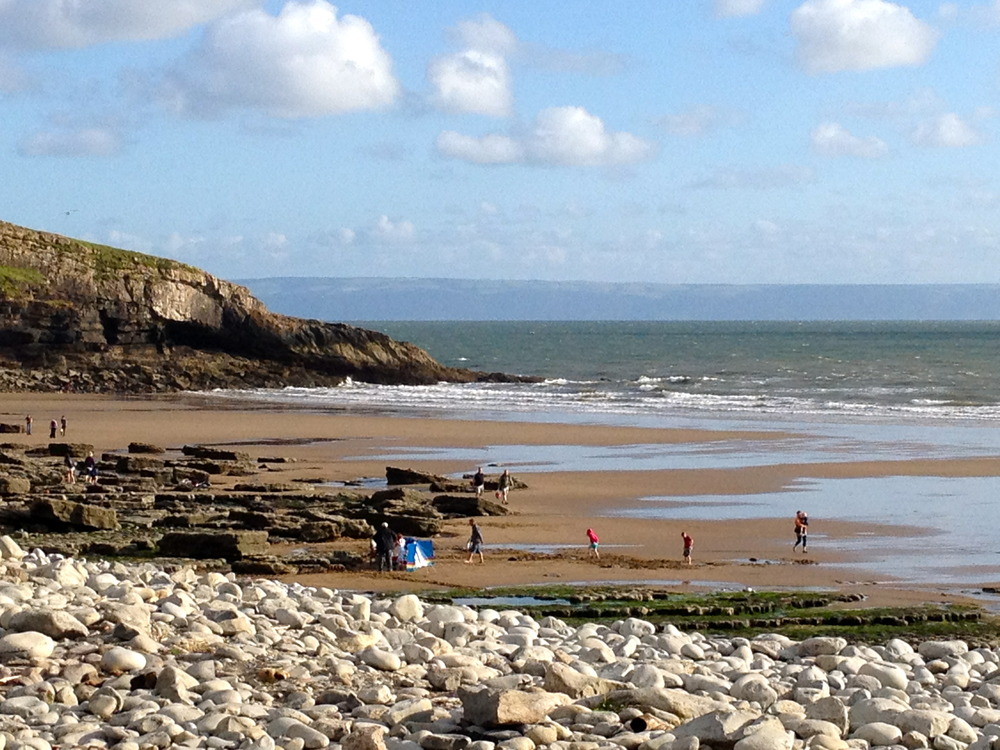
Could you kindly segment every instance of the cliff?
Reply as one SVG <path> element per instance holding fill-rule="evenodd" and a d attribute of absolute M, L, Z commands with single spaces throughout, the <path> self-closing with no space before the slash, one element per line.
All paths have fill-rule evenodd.
<path fill-rule="evenodd" d="M 0 390 L 150 391 L 211 388 L 333 385 L 347 378 L 377 383 L 420 384 L 442 381 L 465 382 L 503 377 L 442 366 L 417 346 L 392 340 L 383 334 L 346 325 L 295 318 L 272 313 L 246 289 L 179 262 L 95 244 L 0 222 Z"/>

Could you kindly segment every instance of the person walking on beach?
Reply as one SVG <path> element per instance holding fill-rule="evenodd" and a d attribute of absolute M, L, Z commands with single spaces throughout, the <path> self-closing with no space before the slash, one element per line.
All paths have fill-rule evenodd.
<path fill-rule="evenodd" d="M 26 415 L 25 420 L 25 429 L 26 435 L 32 435 L 32 427 L 33 421 L 31 415 Z"/>
<path fill-rule="evenodd" d="M 502 505 L 508 505 L 508 494 L 512 483 L 512 479 L 508 469 L 504 469 L 498 480 L 498 486 L 497 495 L 498 499 L 502 499 Z"/>
<path fill-rule="evenodd" d="M 55 439 L 57 435 L 58 425 L 57 421 L 53 418 L 50 422 L 50 430 L 49 439 Z"/>
<path fill-rule="evenodd" d="M 803 553 L 807 553 L 808 521 L 808 515 L 804 511 L 798 510 L 795 517 L 794 528 L 796 537 L 796 541 L 792 547 L 794 552 L 801 543 Z"/>
<path fill-rule="evenodd" d="M 476 493 L 477 499 L 481 498 L 484 490 L 485 478 L 481 467 L 478 468 L 473 478 L 472 483 Z"/>
<path fill-rule="evenodd" d="M 64 414 L 60 419 L 60 434 L 65 437 L 67 426 L 67 420 Z"/>
<path fill-rule="evenodd" d="M 378 567 L 379 572 L 385 571 L 392 571 L 392 555 L 396 540 L 396 535 L 389 527 L 387 522 L 383 522 L 374 535 L 374 541 Z"/>
<path fill-rule="evenodd" d="M 600 557 L 598 548 L 599 546 L 599 538 L 595 531 L 591 528 L 587 528 L 586 533 L 589 543 L 589 556 L 594 557 L 599 561 Z"/>
<path fill-rule="evenodd" d="M 693 547 L 693 538 L 684 531 L 681 532 L 683 547 L 683 560 L 688 566 L 692 565 L 692 560 L 691 556 Z"/>
<path fill-rule="evenodd" d="M 469 552 L 469 556 L 465 563 L 471 563 L 475 555 L 478 554 L 480 563 L 484 563 L 484 558 L 482 549 L 483 541 L 483 537 L 480 528 L 474 519 L 470 518 L 469 523 L 471 530 L 470 537 L 467 546 Z"/>

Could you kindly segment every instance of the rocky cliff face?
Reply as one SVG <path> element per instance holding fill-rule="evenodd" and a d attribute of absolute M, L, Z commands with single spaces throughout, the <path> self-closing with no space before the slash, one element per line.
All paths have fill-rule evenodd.
<path fill-rule="evenodd" d="M 93 244 L 0 222 L 0 389 L 51 389 L 143 391 L 219 387 L 303 385 L 331 385 L 348 377 L 369 382 L 420 384 L 444 380 L 462 382 L 496 377 L 442 366 L 417 346 L 394 341 L 383 334 L 346 325 L 294 318 L 272 313 L 245 288 L 175 261 Z"/>

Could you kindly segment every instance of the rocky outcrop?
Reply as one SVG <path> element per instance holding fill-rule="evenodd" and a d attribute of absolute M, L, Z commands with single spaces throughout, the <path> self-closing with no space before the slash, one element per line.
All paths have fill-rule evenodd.
<path fill-rule="evenodd" d="M 225 387 L 333 385 L 349 378 L 370 382 L 405 384 L 504 379 L 498 376 L 442 366 L 415 345 L 394 341 L 383 334 L 346 325 L 294 318 L 272 313 L 245 288 L 176 261 L 103 246 L 0 222 L 0 388 L 7 390 L 154 391 Z"/>

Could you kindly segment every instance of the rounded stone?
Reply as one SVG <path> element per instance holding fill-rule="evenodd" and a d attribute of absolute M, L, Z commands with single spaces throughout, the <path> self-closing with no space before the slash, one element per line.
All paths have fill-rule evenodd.
<path fill-rule="evenodd" d="M 145 668 L 147 661 L 146 656 L 138 652 L 121 647 L 114 647 L 105 652 L 101 659 L 101 668 L 106 672 L 113 674 L 120 674 Z"/>
<path fill-rule="evenodd" d="M 36 631 L 25 631 L 17 633 L 10 633 L 0 638 L 0 658 L 6 657 L 25 658 L 34 661 L 44 660 L 50 657 L 55 649 L 55 641 L 47 635 Z"/>

